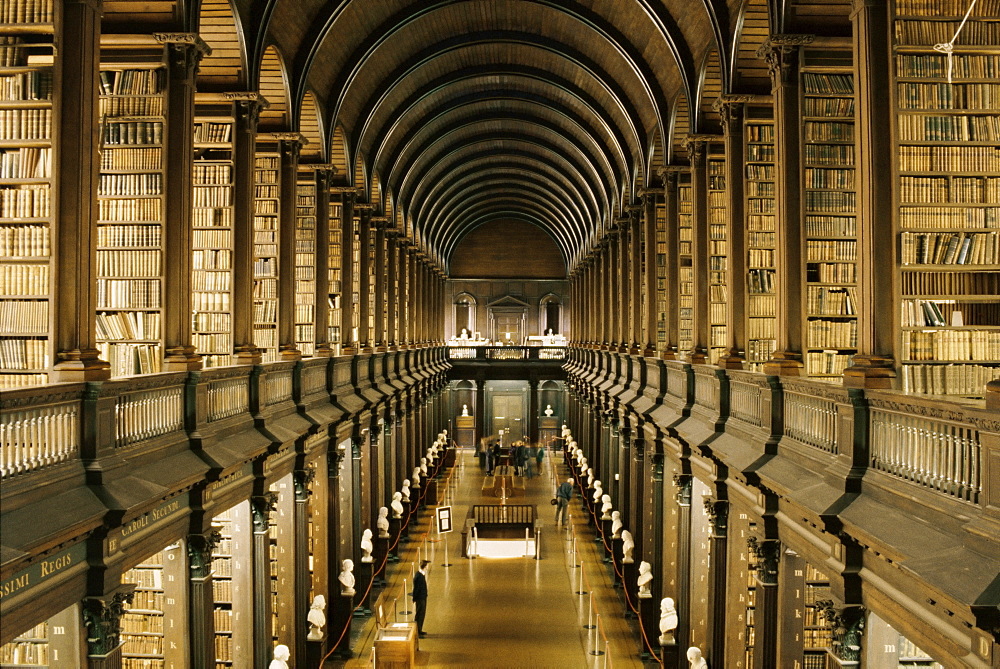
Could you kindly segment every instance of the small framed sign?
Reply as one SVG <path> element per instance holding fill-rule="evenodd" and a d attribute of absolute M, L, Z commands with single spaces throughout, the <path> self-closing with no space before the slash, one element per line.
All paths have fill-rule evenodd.
<path fill-rule="evenodd" d="M 437 528 L 439 535 L 453 531 L 452 514 L 452 507 L 447 506 L 436 507 Z"/>

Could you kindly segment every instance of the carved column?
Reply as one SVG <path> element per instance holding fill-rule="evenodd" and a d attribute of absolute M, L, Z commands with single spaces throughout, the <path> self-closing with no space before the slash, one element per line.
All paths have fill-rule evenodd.
<path fill-rule="evenodd" d="M 726 607 L 728 562 L 728 527 L 729 501 L 724 499 L 706 498 L 704 502 L 711 529 L 709 588 L 710 596 L 708 604 L 708 635 L 709 645 L 705 657 L 719 667 L 724 661 L 727 635 Z"/>
<path fill-rule="evenodd" d="M 377 351 L 383 352 L 387 350 L 387 312 L 391 312 L 391 301 L 387 299 L 386 289 L 387 259 L 386 233 L 388 221 L 385 217 L 372 218 L 375 226 L 375 320 L 374 345 Z"/>
<path fill-rule="evenodd" d="M 756 556 L 757 565 L 754 577 L 757 583 L 756 604 L 754 614 L 755 627 L 754 660 L 753 669 L 767 669 L 778 666 L 777 657 L 778 595 L 778 568 L 781 548 L 778 539 L 759 539 L 755 536 L 749 536 L 748 543 L 749 552 Z"/>
<path fill-rule="evenodd" d="M 893 198 L 887 196 L 893 189 L 893 163 L 895 154 L 891 134 L 887 130 L 892 120 L 890 67 L 891 59 L 889 5 L 888 0 L 853 0 L 854 75 L 856 96 L 857 170 L 859 187 L 857 191 L 857 279 L 857 352 L 852 358 L 852 364 L 844 373 L 844 386 L 871 388 L 891 388 L 896 375 L 894 357 L 900 324 L 900 312 L 895 299 L 896 272 L 895 263 L 888 260 L 896 257 L 896 232 L 894 226 Z"/>
<path fill-rule="evenodd" d="M 89 597 L 84 599 L 82 610 L 87 640 L 87 666 L 91 669 L 118 669 L 122 665 L 121 650 L 121 618 L 126 611 L 126 605 L 132 602 L 135 585 L 122 586 L 117 591 L 101 597 Z"/>
<path fill-rule="evenodd" d="M 692 347 L 687 360 L 694 364 L 702 364 L 706 363 L 710 340 L 709 281 L 709 253 L 708 188 L 707 154 L 708 144 L 715 136 L 691 135 L 686 144 L 691 163 L 692 223 L 692 272 L 693 278 Z"/>
<path fill-rule="evenodd" d="M 253 227 L 254 197 L 254 172 L 257 126 L 261 109 L 267 106 L 267 101 L 256 92 L 226 94 L 233 101 L 235 109 L 235 124 L 233 134 L 233 262 L 232 308 L 233 340 L 236 364 L 260 364 L 263 353 L 254 345 L 253 330 L 253 303 L 254 231 Z"/>
<path fill-rule="evenodd" d="M 662 355 L 664 360 L 677 360 L 679 356 L 678 346 L 679 340 L 679 255 L 680 243 L 678 221 L 678 190 L 680 173 L 688 170 L 681 167 L 669 166 L 664 169 L 665 186 L 664 190 L 666 225 L 666 265 L 665 269 L 666 283 L 666 341 Z"/>
<path fill-rule="evenodd" d="M 773 35 L 758 49 L 758 56 L 765 60 L 770 70 L 775 114 L 776 183 L 775 188 L 775 275 L 777 306 L 776 351 L 763 367 L 766 374 L 799 376 L 803 374 L 804 275 L 802 262 L 803 228 L 801 198 L 800 122 L 798 70 L 801 45 L 811 43 L 812 35 Z"/>
<path fill-rule="evenodd" d="M 691 609 L 691 513 L 692 477 L 688 474 L 678 474 L 673 477 L 678 508 L 677 533 L 677 599 L 676 606 L 679 616 L 679 622 L 676 632 L 677 646 L 685 648 L 689 645 Z"/>
<path fill-rule="evenodd" d="M 747 255 L 746 248 L 744 200 L 744 181 L 745 159 L 744 125 L 745 105 L 749 96 L 723 95 L 715 102 L 722 118 L 725 142 L 727 201 L 728 210 L 726 235 L 728 248 L 727 259 L 727 329 L 729 337 L 729 349 L 718 361 L 719 367 L 729 369 L 742 369 L 745 361 L 747 315 L 746 306 Z"/>
<path fill-rule="evenodd" d="M 832 600 L 822 600 L 815 603 L 831 632 L 832 640 L 831 654 L 837 659 L 842 666 L 856 666 L 861 660 L 866 613 L 865 607 L 858 605 L 842 605 Z"/>
<path fill-rule="evenodd" d="M 529 420 L 528 431 L 526 438 L 532 443 L 537 443 L 539 439 L 539 401 L 538 392 L 539 382 L 537 378 L 531 378 L 529 381 Z"/>
<path fill-rule="evenodd" d="M 252 563 L 253 575 L 253 592 L 252 596 L 253 606 L 253 640 L 252 645 L 254 661 L 253 666 L 263 666 L 272 655 L 272 606 L 270 558 L 269 523 L 271 513 L 275 510 L 277 502 L 277 493 L 269 492 L 263 495 L 253 496 L 250 501 L 253 529 Z"/>
<path fill-rule="evenodd" d="M 189 626 L 191 667 L 212 666 L 216 660 L 214 639 L 215 629 L 213 612 L 214 608 L 214 598 L 211 562 L 213 552 L 221 538 L 221 532 L 217 529 L 212 528 L 201 534 L 187 535 L 187 546 L 189 569 L 188 588 L 190 613 Z"/>
<path fill-rule="evenodd" d="M 63 22 L 55 84 L 60 92 L 55 99 L 53 136 L 59 139 L 56 170 L 59 180 L 54 207 L 57 219 L 57 234 L 53 235 L 54 278 L 57 282 L 52 303 L 56 360 L 50 382 L 75 382 L 104 380 L 110 378 L 110 364 L 99 358 L 96 342 L 96 232 L 100 137 L 96 129 L 100 127 L 98 112 L 98 87 L 101 22 L 101 4 L 99 0 L 66 0 L 61 3 Z"/>
<path fill-rule="evenodd" d="M 358 304 L 354 302 L 353 255 L 355 231 L 355 211 L 354 207 L 356 194 L 352 191 L 344 191 L 342 198 L 341 246 L 341 338 L 343 343 L 342 352 L 346 355 L 352 355 L 358 353 L 358 342 L 359 332 L 355 329 L 358 322 Z"/>
<path fill-rule="evenodd" d="M 316 254 L 314 306 L 315 330 L 315 357 L 333 357 L 334 347 L 331 341 L 329 328 L 330 316 L 329 298 L 330 294 L 329 270 L 330 264 L 329 251 L 330 181 L 333 171 L 332 166 L 317 167 L 315 172 L 316 188 Z"/>
<path fill-rule="evenodd" d="M 295 342 L 295 282 L 296 218 L 298 163 L 301 147 L 305 139 L 299 133 L 271 133 L 270 137 L 277 141 L 280 160 L 280 200 L 278 242 L 278 348 L 282 360 L 299 360 L 303 357 Z"/>
<path fill-rule="evenodd" d="M 164 145 L 171 149 L 164 152 L 164 196 L 167 203 L 162 230 L 163 266 L 163 323 L 164 359 L 162 368 L 164 372 L 201 369 L 202 363 L 192 343 L 192 263 L 193 157 L 194 102 L 196 75 L 199 61 L 211 50 L 201 38 L 192 33 L 155 33 L 154 38 L 165 45 L 167 69 Z"/>

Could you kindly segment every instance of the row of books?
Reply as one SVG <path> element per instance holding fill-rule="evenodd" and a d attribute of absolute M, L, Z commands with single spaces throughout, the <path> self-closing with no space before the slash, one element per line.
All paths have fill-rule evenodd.
<path fill-rule="evenodd" d="M 227 207 L 222 207 L 218 208 L 201 208 L 193 209 L 192 214 L 192 223 L 194 227 L 226 227 L 232 225 L 232 210 Z"/>
<path fill-rule="evenodd" d="M 801 84 L 803 92 L 808 95 L 852 95 L 854 90 L 853 83 L 853 76 L 848 74 L 826 74 L 802 73 Z"/>
<path fill-rule="evenodd" d="M 942 21 L 910 20 L 898 20 L 893 23 L 896 43 L 903 46 L 930 46 L 943 43 L 952 43 L 956 45 L 979 45 L 1000 43 L 1000 23 L 975 21 L 963 22 L 960 17 L 956 20 Z M 964 9 L 955 16 L 961 17 L 965 13 Z"/>
<path fill-rule="evenodd" d="M 277 317 L 277 302 L 270 300 L 268 301 L 255 301 L 253 307 L 253 319 L 255 323 L 271 323 L 275 321 Z"/>
<path fill-rule="evenodd" d="M 802 114 L 807 117 L 852 117 L 854 114 L 854 99 L 851 97 L 807 97 L 803 99 L 802 110 Z"/>
<path fill-rule="evenodd" d="M 120 640 L 125 644 L 122 650 L 123 656 L 132 655 L 161 655 L 163 652 L 163 636 L 140 635 L 123 633 Z"/>
<path fill-rule="evenodd" d="M 774 232 L 747 232 L 746 239 L 748 246 L 753 247 L 761 247 L 769 249 L 774 247 L 776 238 Z"/>
<path fill-rule="evenodd" d="M 1000 367 L 995 367 L 973 364 L 904 364 L 901 369 L 903 391 L 922 393 L 970 395 L 983 396 L 986 384 L 993 379 L 1000 378 Z"/>
<path fill-rule="evenodd" d="M 45 300 L 0 300 L 0 332 L 6 334 L 19 333 L 31 335 L 45 335 L 48 331 L 49 303 Z"/>
<path fill-rule="evenodd" d="M 157 250 L 99 250 L 97 252 L 97 261 L 96 266 L 99 277 L 158 277 L 161 272 L 161 252 Z"/>
<path fill-rule="evenodd" d="M 159 247 L 162 241 L 162 231 L 160 225 L 121 225 L 109 224 L 99 226 L 97 232 L 97 243 L 99 247 Z"/>
<path fill-rule="evenodd" d="M 222 354 L 218 364 L 227 365 L 233 349 L 231 336 L 226 333 L 206 334 L 196 333 L 192 335 L 192 344 L 198 353 L 202 355 L 209 356 L 215 354 Z"/>
<path fill-rule="evenodd" d="M 806 268 L 806 281 L 816 283 L 825 283 L 852 284 L 856 282 L 857 274 L 857 266 L 851 262 L 824 262 L 822 263 L 809 263 Z"/>
<path fill-rule="evenodd" d="M 748 122 L 744 128 L 744 135 L 747 142 L 758 142 L 767 143 L 774 142 L 775 136 L 773 123 L 752 123 Z"/>
<path fill-rule="evenodd" d="M 750 248 L 748 251 L 748 261 L 750 266 L 755 267 L 761 267 L 770 268 L 774 266 L 775 254 L 774 249 L 768 249 Z"/>
<path fill-rule="evenodd" d="M 0 108 L 0 140 L 12 140 L 16 139 L 27 140 L 50 139 L 52 135 L 52 109 L 46 107 L 35 109 L 6 109 Z"/>
<path fill-rule="evenodd" d="M 819 168 L 807 168 L 804 172 L 804 182 L 806 188 L 829 189 L 850 189 L 854 188 L 854 179 L 855 171 L 851 169 Z"/>
<path fill-rule="evenodd" d="M 193 269 L 198 270 L 230 270 L 232 267 L 232 251 L 226 248 L 220 249 L 203 249 L 195 250 L 193 254 Z"/>
<path fill-rule="evenodd" d="M 820 316 L 825 315 L 856 315 L 856 304 L 855 287 L 841 287 L 813 286 L 809 285 L 807 289 L 806 309 L 808 314 Z"/>
<path fill-rule="evenodd" d="M 100 174 L 98 186 L 98 196 L 104 196 L 160 195 L 163 191 L 163 184 L 162 173 L 131 173 L 129 174 Z"/>
<path fill-rule="evenodd" d="M 14 641 L 0 646 L 0 663 L 18 665 L 49 665 L 49 653 L 48 644 L 31 641 Z"/>
<path fill-rule="evenodd" d="M 850 364 L 852 356 L 834 351 L 812 351 L 805 354 L 805 363 L 807 376 L 841 376 L 843 372 Z"/>
<path fill-rule="evenodd" d="M 746 352 L 748 362 L 756 362 L 761 363 L 770 360 L 776 348 L 776 341 L 772 338 L 760 338 L 748 340 Z M 754 321 L 759 319 L 750 319 Z"/>
<path fill-rule="evenodd" d="M 227 163 L 204 163 L 196 161 L 193 167 L 193 182 L 197 185 L 227 185 L 231 183 L 232 179 L 232 166 Z"/>
<path fill-rule="evenodd" d="M 23 296 L 46 296 L 49 291 L 49 264 L 0 264 L 0 286 L 4 286 L 4 294 L 8 296 L 18 295 Z"/>
<path fill-rule="evenodd" d="M 150 69 L 102 70 L 99 74 L 100 93 L 105 96 L 114 95 L 132 96 L 145 95 L 155 95 L 162 92 L 165 84 L 165 72 L 162 68 Z"/>
<path fill-rule="evenodd" d="M 856 208 L 856 194 L 852 192 L 830 191 L 805 191 L 804 205 L 807 212 L 837 212 L 841 213 L 854 212 Z"/>
<path fill-rule="evenodd" d="M 933 78 L 944 78 L 951 74 L 952 79 L 993 79 L 1000 76 L 1000 55 L 986 55 L 953 53 L 947 56 L 935 54 L 897 54 L 896 59 L 896 77 Z"/>
<path fill-rule="evenodd" d="M 165 662 L 163 659 L 149 658 L 121 657 L 121 669 L 165 669 Z"/>
<path fill-rule="evenodd" d="M 232 610 L 216 608 L 213 615 L 215 624 L 214 628 L 216 632 L 232 632 Z M 213 560 L 213 571 L 216 570 L 215 560 Z"/>
<path fill-rule="evenodd" d="M 915 16 L 933 18 L 952 16 L 963 16 L 970 10 L 970 4 L 964 0 L 897 0 L 896 7 L 896 16 Z M 1000 15 L 1000 2 L 996 0 L 981 0 L 978 4 L 972 3 L 974 11 L 969 15 L 974 18 L 993 17 Z"/>
<path fill-rule="evenodd" d="M 0 373 L 0 389 L 12 389 L 46 384 L 48 381 L 48 375 L 44 373 L 26 374 L 28 373 Z"/>
<path fill-rule="evenodd" d="M 34 225 L 6 225 L 0 227 L 0 257 L 47 257 L 51 254 L 50 239 L 50 232 L 48 226 Z"/>
<path fill-rule="evenodd" d="M 192 295 L 192 309 L 200 311 L 217 312 L 228 312 L 230 309 L 230 293 L 212 290 L 205 292 L 201 289 L 194 288 L 195 292 Z"/>
<path fill-rule="evenodd" d="M 756 198 L 773 198 L 776 194 L 776 187 L 775 183 L 766 181 L 748 181 L 745 185 L 745 193 L 747 197 Z M 774 210 L 771 208 L 767 208 L 768 211 Z"/>
<path fill-rule="evenodd" d="M 132 148 L 105 148 L 101 153 L 101 162 L 100 166 L 102 171 L 123 170 L 158 170 L 162 165 L 162 147 L 134 147 Z"/>
<path fill-rule="evenodd" d="M 854 124 L 849 122 L 823 121 L 806 121 L 803 126 L 803 134 L 805 141 L 810 142 L 840 141 L 849 142 L 853 142 L 854 138 Z"/>
<path fill-rule="evenodd" d="M 162 590 L 163 585 L 162 568 L 134 568 L 126 572 L 123 576 L 123 582 L 132 583 L 141 588 L 147 588 L 151 589 Z"/>
<path fill-rule="evenodd" d="M 161 330 L 161 318 L 159 313 L 153 312 L 103 312 L 96 315 L 96 331 L 98 339 L 119 341 L 130 340 L 159 340 Z"/>
<path fill-rule="evenodd" d="M 853 261 L 857 259 L 857 242 L 853 240 L 815 240 L 811 239 L 806 241 L 807 262 L 838 261 Z"/>
<path fill-rule="evenodd" d="M 226 333 L 230 332 L 231 326 L 231 315 L 226 313 L 198 312 L 192 315 L 192 324 L 195 331 L 205 333 L 209 332 L 222 333 Z"/>
<path fill-rule="evenodd" d="M 936 172 L 1000 172 L 1000 147 L 992 146 L 950 146 L 900 145 L 899 150 L 899 166 L 901 171 Z"/>
<path fill-rule="evenodd" d="M 0 338 L 0 369 L 7 370 L 29 370 L 48 369 L 50 360 L 48 341 L 44 339 L 16 339 Z"/>
<path fill-rule="evenodd" d="M 133 594 L 133 598 L 130 607 L 132 609 L 162 611 L 164 606 L 164 595 L 162 591 L 154 590 L 136 590 Z"/>
<path fill-rule="evenodd" d="M 163 123 L 159 121 L 110 121 L 105 123 L 102 138 L 103 143 L 107 145 L 145 145 L 162 143 Z"/>
<path fill-rule="evenodd" d="M 992 204 L 1000 201 L 1000 177 L 959 177 L 901 176 L 899 181 L 900 187 L 900 200 L 905 203 L 941 203 L 945 202 L 966 203 L 987 203 Z"/>
<path fill-rule="evenodd" d="M 269 278 L 264 279 L 256 279 L 254 283 L 253 294 L 254 299 L 275 299 L 278 297 L 277 292 L 277 279 Z"/>
<path fill-rule="evenodd" d="M 1000 228 L 1000 206 L 992 207 L 955 207 L 933 206 L 922 207 L 910 206 L 902 206 L 900 210 L 900 228 L 905 229 L 951 228 Z"/>
<path fill-rule="evenodd" d="M 98 341 L 97 346 L 102 358 L 110 363 L 112 377 L 116 377 L 156 373 L 160 372 L 162 356 L 160 345 L 151 344 L 114 343 Z"/>
<path fill-rule="evenodd" d="M 13 24 L 28 23 L 53 23 L 53 0 L 1 0 L 0 5 L 0 22 Z"/>
<path fill-rule="evenodd" d="M 1000 329 L 992 330 L 949 329 L 945 330 L 911 330 L 902 332 L 902 359 L 906 361 L 960 361 L 969 360 L 982 362 L 987 361 L 1000 361 Z"/>
<path fill-rule="evenodd" d="M 748 272 L 748 289 L 751 294 L 773 294 L 775 290 L 775 274 L 774 270 L 768 269 L 750 269 Z"/>
<path fill-rule="evenodd" d="M 163 97 L 101 97 L 99 105 L 99 113 L 104 118 L 163 116 Z"/>
<path fill-rule="evenodd" d="M 46 147 L 22 147 L 17 149 L 0 150 L 0 179 L 42 179 L 51 177 L 51 149 Z"/>
<path fill-rule="evenodd" d="M 747 328 L 747 337 L 752 340 L 773 339 L 775 336 L 776 322 L 774 317 L 752 317 L 748 319 Z"/>
<path fill-rule="evenodd" d="M 905 271 L 901 273 L 902 294 L 907 295 L 939 295 L 943 296 L 962 295 L 977 295 L 994 296 L 1000 293 L 1000 274 L 993 272 L 977 272 L 973 271 L 959 272 L 941 272 Z"/>
<path fill-rule="evenodd" d="M 820 348 L 825 349 L 836 348 L 840 349 L 857 347 L 857 321 L 853 319 L 837 321 L 833 320 L 811 319 L 807 321 L 807 347 L 812 348 Z"/>
<path fill-rule="evenodd" d="M 157 279 L 119 279 L 97 278 L 97 300 L 99 309 L 132 309 L 159 308 L 161 304 L 161 282 Z"/>
<path fill-rule="evenodd" d="M 807 167 L 811 165 L 846 167 L 853 166 L 855 162 L 854 144 L 843 144 L 808 144 L 803 147 L 803 161 Z"/>
<path fill-rule="evenodd" d="M 129 611 L 122 617 L 121 624 L 121 631 L 130 634 L 162 634 L 164 628 L 163 623 L 164 617 L 161 615 L 137 613 Z M 136 606 L 134 600 L 129 609 L 149 610 L 146 607 Z M 152 594 L 161 594 L 159 593 L 149 593 Z"/>
<path fill-rule="evenodd" d="M 193 136 L 193 140 L 196 144 L 201 143 L 226 143 L 231 140 L 232 130 L 232 123 L 206 122 L 199 122 L 195 124 Z"/>
<path fill-rule="evenodd" d="M 904 232 L 900 234 L 901 250 L 901 260 L 902 264 L 940 264 L 944 265 L 985 264 L 1000 264 L 1000 232 L 980 233 L 926 233 Z"/>
<path fill-rule="evenodd" d="M 773 145 L 765 144 L 751 144 L 746 147 L 746 157 L 748 161 L 754 162 L 773 163 L 776 156 L 776 150 Z"/>
<path fill-rule="evenodd" d="M 197 249 L 213 250 L 214 249 L 227 249 L 231 247 L 232 243 L 232 230 L 195 230 L 193 233 L 193 246 Z"/>
<path fill-rule="evenodd" d="M 113 222 L 122 221 L 127 222 L 148 221 L 162 221 L 162 206 L 160 198 L 146 198 L 104 199 L 98 199 L 99 220 Z"/>
<path fill-rule="evenodd" d="M 982 302 L 974 301 L 970 302 L 958 301 L 950 299 L 939 301 L 913 299 L 902 301 L 902 325 L 913 327 L 933 326 L 944 327 L 960 327 L 966 325 L 1000 326 L 1000 301 Z"/>
<path fill-rule="evenodd" d="M 215 641 L 215 650 L 217 663 L 228 663 L 233 661 L 232 642 L 232 638 L 229 636 L 216 636 Z M 220 665 L 224 666 L 228 667 L 228 665 Z"/>
<path fill-rule="evenodd" d="M 215 185 L 217 186 L 203 187 L 195 186 L 193 190 L 193 206 L 197 208 L 209 208 L 228 207 L 232 205 L 232 196 L 231 187 L 227 185 L 223 186 Z"/>
<path fill-rule="evenodd" d="M 917 110 L 938 109 L 972 110 L 1000 108 L 1000 85 L 987 83 L 976 84 L 934 83 L 898 83 L 897 88 L 897 96 L 898 104 L 901 109 L 913 109 Z"/>
<path fill-rule="evenodd" d="M 1000 142 L 1000 116 L 978 115 L 932 115 L 901 113 L 897 115 L 900 141 L 905 142 Z"/>
<path fill-rule="evenodd" d="M 232 274 L 229 270 L 211 271 L 204 269 L 200 269 L 192 275 L 192 283 L 191 288 L 195 291 L 227 291 L 231 290 Z M 228 299 L 228 293 L 221 293 L 226 295 Z"/>

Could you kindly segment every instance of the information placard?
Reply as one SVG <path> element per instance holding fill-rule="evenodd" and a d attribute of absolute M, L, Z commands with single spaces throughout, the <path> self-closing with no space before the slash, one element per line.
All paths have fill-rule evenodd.
<path fill-rule="evenodd" d="M 436 509 L 437 528 L 439 534 L 451 532 L 453 528 L 452 517 L 452 507 L 448 506 L 441 506 Z"/>

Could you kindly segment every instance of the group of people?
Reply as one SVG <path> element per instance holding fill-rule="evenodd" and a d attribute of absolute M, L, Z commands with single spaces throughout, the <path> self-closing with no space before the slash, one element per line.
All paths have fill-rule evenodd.
<path fill-rule="evenodd" d="M 485 445 L 485 463 L 487 475 L 492 476 L 497 467 L 506 464 L 515 468 L 515 475 L 524 476 L 530 479 L 534 476 L 536 467 L 539 474 L 545 454 L 545 447 L 530 445 L 523 441 L 515 441 L 506 447 L 502 446 L 499 441 L 489 440 Z M 507 461 L 503 462 L 505 456 Z"/>

